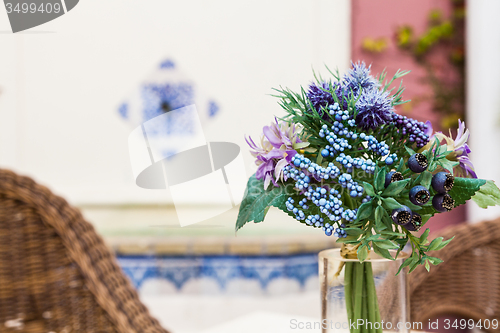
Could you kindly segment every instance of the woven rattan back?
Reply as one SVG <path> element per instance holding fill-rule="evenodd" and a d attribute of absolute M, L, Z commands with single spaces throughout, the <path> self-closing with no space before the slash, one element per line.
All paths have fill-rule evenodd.
<path fill-rule="evenodd" d="M 6 170 L 0 170 L 0 332 L 124 332 L 166 332 L 148 312 L 144 305 L 139 301 L 137 294 L 118 266 L 113 256 L 89 223 L 85 221 L 78 210 L 69 206 L 65 200 L 52 194 L 48 189 L 37 184 L 29 178 L 20 176 Z"/>
<path fill-rule="evenodd" d="M 495 319 L 500 327 L 500 219 L 474 224 L 465 224 L 447 229 L 436 236 L 442 236 L 446 239 L 455 236 L 454 240 L 443 249 L 429 255 L 441 258 L 444 262 L 432 268 L 429 274 L 424 267 L 420 267 L 410 274 L 410 287 L 411 317 L 412 321 L 420 321 L 425 323 L 431 318 L 446 314 L 454 314 L 466 318 L 484 321 L 488 319 L 490 323 Z M 483 330 L 493 332 L 500 332 L 491 325 L 489 329 L 483 326 Z"/>

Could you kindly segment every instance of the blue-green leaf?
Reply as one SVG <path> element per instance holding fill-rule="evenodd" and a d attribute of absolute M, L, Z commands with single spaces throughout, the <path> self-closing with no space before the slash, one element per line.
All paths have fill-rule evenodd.
<path fill-rule="evenodd" d="M 384 190 L 385 181 L 386 173 L 386 168 L 381 168 L 377 174 L 375 179 L 374 186 L 376 191 L 380 191 Z"/>
<path fill-rule="evenodd" d="M 379 239 L 381 240 L 375 240 L 373 244 L 377 243 L 375 244 L 381 248 L 386 249 L 398 249 L 399 247 L 400 246 L 396 245 L 389 240 Z"/>
<path fill-rule="evenodd" d="M 408 178 L 403 180 L 390 183 L 386 189 L 382 192 L 382 196 L 385 197 L 392 197 L 397 196 L 399 195 L 401 191 L 403 191 L 406 186 L 411 179 L 409 178 Z"/>
<path fill-rule="evenodd" d="M 481 179 L 467 178 L 455 177 L 454 185 L 452 189 L 448 193 L 455 201 L 456 206 L 463 204 L 468 200 L 472 198 L 475 194 L 486 182 L 486 180 Z"/>
<path fill-rule="evenodd" d="M 424 186 L 425 188 L 429 189 L 431 184 L 432 178 L 433 177 L 432 173 L 428 171 L 424 171 L 420 176 L 420 185 Z"/>
<path fill-rule="evenodd" d="M 406 146 L 405 147 L 406 150 L 410 156 L 414 155 L 416 152 L 412 149 Z"/>
<path fill-rule="evenodd" d="M 443 240 L 443 237 L 438 237 L 431 241 L 431 242 L 428 246 L 427 250 L 429 251 L 433 251 L 437 249 L 439 247 Z"/>
<path fill-rule="evenodd" d="M 427 243 L 427 238 L 430 232 L 429 228 L 428 230 L 427 228 L 421 236 L 420 235 L 419 242 L 422 246 L 423 245 Z"/>
<path fill-rule="evenodd" d="M 493 180 L 489 180 L 482 186 L 481 186 L 478 192 L 476 192 L 472 199 L 478 206 L 482 208 L 486 208 L 490 206 L 500 205 L 500 190 L 495 184 Z"/>
<path fill-rule="evenodd" d="M 274 206 L 288 213 L 285 204 L 290 194 L 287 194 L 283 187 L 275 187 L 271 185 L 267 190 L 264 190 L 263 181 L 255 178 L 255 173 L 248 181 L 244 197 L 241 203 L 235 227 L 236 231 L 243 227 L 248 222 L 252 221 L 256 223 L 263 221 L 270 206 Z"/>
<path fill-rule="evenodd" d="M 360 246 L 357 251 L 358 260 L 361 262 L 362 262 L 367 259 L 368 254 L 368 250 L 367 246 L 363 244 L 363 245 Z"/>
<path fill-rule="evenodd" d="M 383 216 L 385 212 L 385 209 L 381 206 L 377 206 L 376 210 L 375 211 L 375 220 L 378 221 L 382 221 Z"/>
<path fill-rule="evenodd" d="M 356 220 L 360 221 L 365 219 L 369 218 L 373 211 L 373 204 L 370 200 L 369 202 L 364 203 L 360 206 L 356 215 Z"/>
<path fill-rule="evenodd" d="M 391 260 L 395 260 L 390 254 L 390 253 L 388 250 L 377 245 L 379 243 L 373 243 L 373 248 L 375 252 L 376 253 L 381 256 L 387 259 Z"/>
<path fill-rule="evenodd" d="M 374 197 L 375 195 L 375 191 L 373 187 L 370 183 L 364 182 L 363 183 L 363 187 L 367 195 Z"/>
<path fill-rule="evenodd" d="M 383 206 L 392 211 L 392 210 L 400 208 L 402 205 L 397 201 L 393 198 L 384 198 L 382 199 L 383 203 Z"/>

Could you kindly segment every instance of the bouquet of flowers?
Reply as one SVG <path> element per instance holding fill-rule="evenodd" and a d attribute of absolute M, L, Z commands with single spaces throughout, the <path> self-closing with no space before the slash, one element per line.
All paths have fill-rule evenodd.
<path fill-rule="evenodd" d="M 442 249 L 452 240 L 440 238 L 428 241 L 429 229 L 419 235 L 415 235 L 434 214 L 448 211 L 472 198 L 482 208 L 500 204 L 500 191 L 493 181 L 478 179 L 469 157 L 470 150 L 467 144 L 469 132 L 461 121 L 455 139 L 440 132 L 434 133 L 430 122 L 423 123 L 396 113 L 394 107 L 405 102 L 402 98 L 404 88 L 401 83 L 393 87 L 394 82 L 410 72 L 400 70 L 389 80 L 384 72 L 377 77 L 370 76 L 370 68 L 363 63 L 354 63 L 349 71 L 341 77 L 338 72 L 329 71 L 333 78 L 328 81 L 316 76 L 316 82 L 296 93 L 288 89 L 276 89 L 280 104 L 286 113 L 264 129 L 260 141 L 247 140 L 258 167 L 256 173 L 249 179 L 236 224 L 236 231 L 248 222 L 262 222 L 270 206 L 278 208 L 305 225 L 322 230 L 326 236 L 335 236 L 342 245 L 343 255 L 357 258 L 361 264 L 352 267 L 353 262 L 345 265 L 345 279 L 354 278 L 356 271 L 359 276 L 345 296 L 348 315 L 353 321 L 361 318 L 362 304 L 355 304 L 356 282 L 364 284 L 366 293 L 377 296 L 369 262 L 364 263 L 371 251 L 392 261 L 409 243 L 411 254 L 399 268 L 408 267 L 409 273 L 422 264 L 427 269 L 442 262 L 439 258 L 430 256 L 426 252 Z M 371 315 L 380 318 L 376 308 Z"/>

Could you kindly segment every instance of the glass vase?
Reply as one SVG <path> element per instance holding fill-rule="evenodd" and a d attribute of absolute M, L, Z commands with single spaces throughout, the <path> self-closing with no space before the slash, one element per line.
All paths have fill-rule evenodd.
<path fill-rule="evenodd" d="M 341 254 L 341 249 L 332 249 L 319 252 L 319 271 L 321 292 L 322 314 L 321 328 L 322 333 L 333 332 L 368 333 L 397 332 L 408 332 L 412 330 L 422 329 L 418 323 L 411 323 L 409 317 L 409 301 L 407 268 L 403 268 L 400 273 L 396 275 L 401 264 L 408 256 L 405 252 L 400 252 L 397 259 L 392 261 L 382 257 L 370 251 L 367 259 L 361 264 L 354 254 L 352 259 L 344 258 Z M 390 251 L 391 256 L 395 257 L 397 251 Z"/>

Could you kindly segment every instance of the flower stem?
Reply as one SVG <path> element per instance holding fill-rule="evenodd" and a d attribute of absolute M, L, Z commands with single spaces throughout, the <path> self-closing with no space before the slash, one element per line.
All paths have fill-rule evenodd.
<path fill-rule="evenodd" d="M 352 319 L 353 317 L 353 297 L 352 293 L 353 281 L 353 264 L 355 263 L 350 262 L 346 262 L 344 267 L 345 271 L 344 280 L 345 281 L 344 290 L 345 295 L 346 307 L 348 319 Z M 353 333 L 351 328 L 350 331 Z"/>
<path fill-rule="evenodd" d="M 367 292 L 367 287 L 366 280 L 363 286 L 363 294 L 362 298 L 363 302 L 362 307 L 362 317 L 360 318 L 364 319 L 364 323 L 362 327 L 361 328 L 361 333 L 372 333 L 372 331 L 369 326 L 373 324 L 365 322 L 368 320 L 369 321 L 368 311 Z M 364 268 L 365 264 L 361 264 L 363 267 L 363 276 L 365 279 Z"/>
<path fill-rule="evenodd" d="M 363 298 L 364 272 L 364 267 L 363 263 L 354 263 L 354 271 L 355 275 L 354 279 L 355 283 L 354 290 L 354 316 L 353 321 L 357 321 L 357 319 L 362 319 Z M 353 333 L 360 333 L 360 328 L 356 323 Z"/>
<path fill-rule="evenodd" d="M 365 273 L 367 294 L 367 298 L 369 314 L 368 313 L 369 320 L 374 326 L 372 332 L 377 333 L 382 333 L 381 324 L 381 319 L 376 292 L 376 290 L 371 262 L 367 262 L 363 265 L 365 265 Z M 378 323 L 378 329 L 375 328 L 375 323 Z"/>
<path fill-rule="evenodd" d="M 382 333 L 381 321 L 381 317 L 379 309 L 372 266 L 371 262 L 365 262 L 361 263 L 353 262 L 346 262 L 344 267 L 345 271 L 344 279 L 345 283 L 344 288 L 346 307 L 349 324 L 354 322 L 354 327 L 352 330 L 350 324 L 350 333 Z M 357 325 L 359 320 L 363 320 L 363 325 Z"/>

